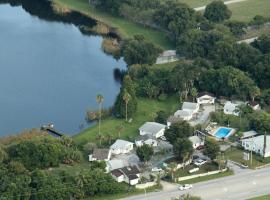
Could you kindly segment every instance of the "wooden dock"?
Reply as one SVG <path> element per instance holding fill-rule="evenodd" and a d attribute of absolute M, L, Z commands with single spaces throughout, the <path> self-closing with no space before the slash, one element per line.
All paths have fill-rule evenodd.
<path fill-rule="evenodd" d="M 62 137 L 66 135 L 62 133 L 53 128 L 52 126 L 48 125 L 43 125 L 42 127 L 41 125 L 41 130 L 45 131 L 52 135 L 53 136 L 58 137 Z"/>

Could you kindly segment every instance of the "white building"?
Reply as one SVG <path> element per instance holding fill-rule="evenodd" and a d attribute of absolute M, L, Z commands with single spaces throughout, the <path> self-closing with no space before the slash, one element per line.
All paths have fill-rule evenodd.
<path fill-rule="evenodd" d="M 251 101 L 247 103 L 253 110 L 260 110 L 261 108 L 259 103 L 254 101 Z"/>
<path fill-rule="evenodd" d="M 224 106 L 224 113 L 227 114 L 232 115 L 239 116 L 239 111 L 236 109 L 238 109 L 237 107 L 242 104 L 234 103 L 230 102 L 232 101 L 227 101 Z"/>
<path fill-rule="evenodd" d="M 256 137 L 245 139 L 244 139 L 241 141 L 243 146 L 245 150 L 251 151 L 251 150 L 256 153 L 262 156 L 263 157 L 270 157 L 270 136 L 266 136 L 266 144 L 265 155 L 263 155 L 264 143 L 264 135 L 261 135 Z"/>
<path fill-rule="evenodd" d="M 136 138 L 135 143 L 137 147 L 139 147 L 145 144 L 150 146 L 155 147 L 157 146 L 157 141 L 155 137 L 150 134 L 145 134 L 147 135 L 140 135 L 140 136 Z"/>
<path fill-rule="evenodd" d="M 190 112 L 193 114 L 199 113 L 198 112 L 200 107 L 198 103 L 188 102 L 184 102 L 182 106 L 182 110 Z"/>
<path fill-rule="evenodd" d="M 202 139 L 198 136 L 192 136 L 190 137 L 189 138 L 189 139 L 192 143 L 194 149 L 196 149 L 200 146 L 204 146 L 204 140 Z"/>
<path fill-rule="evenodd" d="M 109 161 L 111 157 L 111 150 L 109 149 L 95 149 L 91 155 L 89 155 L 89 161 Z"/>
<path fill-rule="evenodd" d="M 162 136 L 163 136 L 165 131 L 166 125 L 161 124 L 156 122 L 146 122 L 144 125 L 139 128 L 140 134 L 140 135 L 144 135 L 149 134 L 156 138 L 158 138 Z"/>
<path fill-rule="evenodd" d="M 179 60 L 179 58 L 175 50 L 168 50 L 166 51 L 165 51 L 161 54 L 159 56 L 156 61 L 156 64 L 162 64 L 167 63 L 174 62 L 178 60 Z"/>
<path fill-rule="evenodd" d="M 174 113 L 174 117 L 180 118 L 185 121 L 188 121 L 192 119 L 193 115 L 192 111 L 188 110 L 179 110 Z"/>
<path fill-rule="evenodd" d="M 113 155 L 114 154 L 123 154 L 128 153 L 133 150 L 133 143 L 131 143 L 131 142 L 119 139 L 118 140 L 117 139 L 113 145 L 111 145 L 110 149 Z"/>
<path fill-rule="evenodd" d="M 131 185 L 135 185 L 138 184 L 141 174 L 141 173 L 137 166 L 127 166 L 122 168 L 116 169 L 112 171 L 111 172 L 112 177 L 118 182 L 125 182 Z"/>
<path fill-rule="evenodd" d="M 119 160 L 115 159 L 116 160 L 110 160 L 106 162 L 106 171 L 108 172 L 112 171 L 116 169 L 122 168 L 126 166 L 128 166 L 128 165 L 126 162 L 125 164 L 123 160 Z"/>
<path fill-rule="evenodd" d="M 241 139 L 245 139 L 253 137 L 259 134 L 255 131 L 253 130 L 249 130 L 251 131 L 243 132 L 243 137 L 242 135 Z"/>
<path fill-rule="evenodd" d="M 216 99 L 214 95 L 210 93 L 206 92 L 201 92 L 203 93 L 199 93 L 196 99 L 198 104 L 213 104 L 215 103 L 215 99 Z"/>

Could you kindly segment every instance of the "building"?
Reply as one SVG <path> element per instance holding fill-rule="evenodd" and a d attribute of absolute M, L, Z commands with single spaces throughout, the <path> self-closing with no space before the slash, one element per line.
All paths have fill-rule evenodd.
<path fill-rule="evenodd" d="M 232 115 L 239 116 L 239 110 L 238 112 L 237 108 L 240 104 L 230 102 L 232 101 L 227 101 L 224 106 L 224 113 L 227 114 Z"/>
<path fill-rule="evenodd" d="M 193 115 L 192 111 L 188 110 L 179 110 L 175 112 L 174 115 L 175 117 L 180 118 L 185 121 L 188 121 L 192 119 Z"/>
<path fill-rule="evenodd" d="M 266 138 L 266 143 L 265 156 L 263 152 L 264 146 L 264 135 L 259 135 L 261 136 L 258 136 L 246 139 L 241 140 L 242 147 L 246 150 L 248 151 L 252 151 L 262 156 L 263 157 L 270 157 L 270 136 L 267 135 Z"/>
<path fill-rule="evenodd" d="M 253 110 L 260 110 L 261 108 L 259 103 L 255 101 L 251 101 L 247 103 Z"/>
<path fill-rule="evenodd" d="M 117 169 L 116 169 L 112 171 L 111 172 L 112 177 L 118 182 L 125 182 L 131 185 L 135 185 L 138 184 L 141 174 L 141 173 L 137 166 L 133 165 L 135 166 L 129 166 Z"/>
<path fill-rule="evenodd" d="M 200 107 L 198 103 L 186 102 L 184 102 L 182 106 L 182 110 L 185 111 L 191 112 L 193 114 L 191 115 L 198 113 Z"/>
<path fill-rule="evenodd" d="M 150 134 L 145 134 L 147 135 L 140 135 L 140 136 L 136 138 L 135 143 L 137 147 L 139 147 L 145 144 L 151 146 L 156 147 L 158 145 L 157 142 L 156 138 Z"/>
<path fill-rule="evenodd" d="M 204 140 L 202 139 L 198 136 L 192 136 L 190 137 L 189 138 L 189 139 L 192 143 L 194 149 L 196 149 L 200 146 L 204 146 Z"/>
<path fill-rule="evenodd" d="M 109 161 L 111 157 L 111 150 L 109 149 L 95 149 L 91 155 L 89 155 L 89 161 Z"/>
<path fill-rule="evenodd" d="M 140 135 L 144 135 L 149 134 L 156 138 L 158 138 L 162 136 L 163 136 L 165 131 L 166 125 L 161 124 L 156 122 L 146 122 L 144 125 L 139 128 L 140 134 Z"/>
<path fill-rule="evenodd" d="M 213 104 L 215 103 L 215 99 L 216 99 L 214 95 L 212 93 L 206 92 L 201 92 L 203 93 L 199 93 L 196 99 L 198 104 Z"/>
<path fill-rule="evenodd" d="M 168 50 L 166 51 L 165 51 L 161 54 L 159 56 L 156 61 L 156 64 L 162 64 L 167 63 L 174 62 L 178 60 L 179 60 L 179 58 L 175 50 Z"/>
<path fill-rule="evenodd" d="M 128 153 L 133 150 L 133 143 L 131 142 L 119 139 L 118 140 L 117 139 L 113 145 L 111 145 L 110 149 L 112 154 L 123 154 Z"/>
<path fill-rule="evenodd" d="M 106 162 L 106 171 L 108 172 L 112 171 L 116 169 L 122 168 L 126 166 L 128 166 L 128 165 L 126 162 L 125 164 L 123 160 L 110 160 Z"/>
<path fill-rule="evenodd" d="M 251 131 L 243 132 L 243 137 L 242 135 L 241 139 L 247 139 L 255 136 L 259 134 L 255 131 L 253 130 L 249 130 Z"/>

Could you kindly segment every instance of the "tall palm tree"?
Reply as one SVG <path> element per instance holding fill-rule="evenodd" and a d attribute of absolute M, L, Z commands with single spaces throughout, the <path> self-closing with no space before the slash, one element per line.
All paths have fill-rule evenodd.
<path fill-rule="evenodd" d="M 194 103 L 195 101 L 196 96 L 197 98 L 198 93 L 197 89 L 193 87 L 191 90 L 191 93 L 190 91 L 193 101 Z"/>
<path fill-rule="evenodd" d="M 131 99 L 131 96 L 126 90 L 125 88 L 124 91 L 123 99 L 125 102 L 126 115 L 125 118 L 126 116 L 126 121 L 128 121 L 128 104 Z"/>
<path fill-rule="evenodd" d="M 99 93 L 96 97 L 96 100 L 99 105 L 99 134 L 100 136 L 101 122 L 102 104 L 104 100 L 104 97 L 100 94 Z"/>

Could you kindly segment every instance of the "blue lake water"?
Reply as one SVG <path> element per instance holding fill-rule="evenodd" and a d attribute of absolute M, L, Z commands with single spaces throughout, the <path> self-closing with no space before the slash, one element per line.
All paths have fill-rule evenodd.
<path fill-rule="evenodd" d="M 107 107 L 112 105 L 119 91 L 120 85 L 115 80 L 113 74 L 113 70 L 117 67 L 121 69 L 125 69 L 125 64 L 122 60 L 118 61 L 102 52 L 101 47 L 102 37 L 96 36 L 89 36 L 83 35 L 77 27 L 71 24 L 43 20 L 26 12 L 21 6 L 13 7 L 7 4 L 2 4 L 0 7 L 0 136 L 17 133 L 23 130 L 41 126 L 48 123 L 53 123 L 56 129 L 69 134 L 73 134 L 79 131 L 79 125 L 85 122 L 85 111 L 90 108 L 94 109 L 98 107 L 95 99 L 97 94 L 100 93 L 105 97 L 104 104 Z"/>

